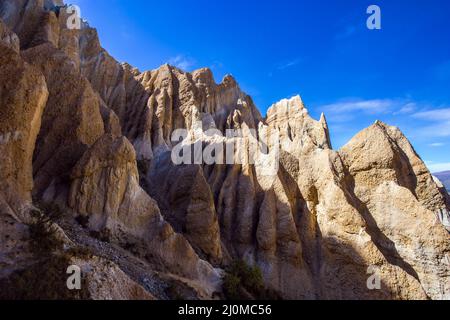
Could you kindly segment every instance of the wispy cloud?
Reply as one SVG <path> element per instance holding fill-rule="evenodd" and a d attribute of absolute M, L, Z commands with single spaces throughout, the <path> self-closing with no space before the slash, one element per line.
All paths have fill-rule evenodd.
<path fill-rule="evenodd" d="M 179 54 L 181 55 L 178 55 L 169 59 L 168 62 L 169 64 L 174 66 L 178 68 L 183 70 L 188 71 L 194 66 L 196 65 L 196 61 L 192 58 L 184 55 Z"/>
<path fill-rule="evenodd" d="M 417 128 L 416 132 L 417 132 L 416 136 L 424 138 L 445 138 L 450 137 L 450 121 L 444 121 L 442 122 L 436 122 L 430 125 Z"/>
<path fill-rule="evenodd" d="M 395 112 L 394 111 L 394 115 L 401 115 L 410 114 L 416 111 L 418 107 L 416 102 L 410 102 L 403 106 L 399 111 Z"/>
<path fill-rule="evenodd" d="M 392 112 L 397 112 L 394 110 L 403 110 L 404 112 L 408 111 L 405 108 L 408 104 L 399 100 L 389 99 L 359 100 L 361 99 L 348 99 L 350 100 L 345 100 L 331 104 L 325 105 L 319 108 L 328 113 L 337 114 L 357 112 L 363 112 L 367 114 L 380 114 Z"/>
<path fill-rule="evenodd" d="M 317 111 L 325 112 L 332 128 L 340 128 L 338 134 L 343 136 L 356 128 L 360 128 L 362 123 L 366 124 L 371 120 L 377 118 L 390 124 L 398 126 L 411 140 L 415 145 L 419 145 L 422 150 L 427 150 L 433 155 L 440 154 L 442 160 L 447 161 L 442 155 L 447 153 L 449 143 L 447 143 L 450 136 L 450 107 L 445 107 L 425 101 L 415 101 L 410 97 L 404 98 L 366 99 L 349 98 L 337 101 L 333 103 L 320 106 L 313 108 Z M 450 170 L 450 163 L 446 162 L 428 162 L 427 164 L 432 172 L 436 172 Z"/>
<path fill-rule="evenodd" d="M 298 65 L 302 62 L 302 59 L 301 58 L 297 58 L 295 59 L 294 59 L 287 61 L 280 62 L 276 64 L 271 72 L 269 72 L 269 77 L 272 77 L 276 71 L 277 72 L 283 71 L 287 69 L 292 68 Z"/>
<path fill-rule="evenodd" d="M 440 109 L 437 109 L 419 112 L 414 114 L 413 117 L 419 119 L 427 120 L 432 121 L 450 121 L 450 108 L 444 108 Z"/>
<path fill-rule="evenodd" d="M 318 110 L 326 113 L 330 122 L 339 123 L 344 123 L 354 121 L 356 117 L 367 116 L 378 116 L 382 119 L 386 117 L 400 117 L 404 118 L 409 117 L 435 117 L 442 120 L 442 116 L 437 116 L 430 111 L 430 114 L 417 111 L 426 108 L 432 108 L 429 104 L 420 103 L 414 101 L 410 98 L 398 98 L 368 99 L 348 98 L 330 104 L 319 106 Z M 441 132 L 450 131 L 450 125 L 448 130 L 441 130 Z M 430 130 L 432 133 L 434 130 Z"/>
<path fill-rule="evenodd" d="M 412 115 L 413 118 L 430 122 L 430 124 L 425 126 L 421 128 L 419 132 L 422 137 L 433 138 L 437 138 L 450 137 L 450 108 L 440 108 L 442 109 L 437 109 L 418 112 Z"/>
<path fill-rule="evenodd" d="M 429 170 L 433 173 L 437 173 L 445 171 L 450 171 L 450 162 L 448 163 L 436 163 L 432 161 L 426 161 L 426 164 Z"/>
<path fill-rule="evenodd" d="M 297 65 L 302 61 L 300 60 L 302 59 L 298 58 L 287 62 L 279 63 L 276 67 L 277 70 L 284 70 L 293 67 Z"/>
<path fill-rule="evenodd" d="M 429 144 L 430 147 L 437 148 L 445 146 L 445 145 L 444 143 L 436 142 L 438 143 L 433 143 Z"/>

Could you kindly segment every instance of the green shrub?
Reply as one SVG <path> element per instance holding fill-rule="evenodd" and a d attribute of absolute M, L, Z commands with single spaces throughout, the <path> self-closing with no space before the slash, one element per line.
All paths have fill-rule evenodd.
<path fill-rule="evenodd" d="M 58 238 L 57 234 L 57 230 L 53 222 L 54 217 L 50 215 L 47 215 L 37 209 L 31 213 L 32 222 L 28 224 L 30 241 L 30 246 L 31 250 L 37 259 L 50 255 L 54 252 L 61 249 L 63 245 L 62 241 Z"/>
<path fill-rule="evenodd" d="M 223 281 L 223 286 L 224 292 L 228 300 L 240 300 L 242 299 L 241 292 L 241 278 L 233 274 L 231 274 L 227 273 L 224 278 Z"/>
<path fill-rule="evenodd" d="M 7 278 L 0 280 L 0 300 L 85 300 L 89 298 L 89 292 L 86 280 L 82 277 L 82 290 L 69 290 L 67 287 L 67 269 L 71 264 L 70 259 L 67 255 L 57 254 L 52 254 L 23 270 L 15 272 Z"/>
<path fill-rule="evenodd" d="M 263 276 L 262 272 L 258 266 L 250 266 L 241 260 L 233 262 L 226 270 L 226 274 L 223 280 L 223 288 L 227 299 L 234 300 L 245 300 L 249 298 L 249 295 L 257 299 L 263 299 L 268 296 L 272 296 L 266 288 L 265 288 Z"/>
<path fill-rule="evenodd" d="M 31 211 L 31 221 L 28 225 L 30 249 L 34 257 L 33 263 L 21 270 L 14 272 L 6 278 L 0 280 L 0 300 L 54 300 L 89 299 L 89 294 L 85 279 L 82 278 L 82 290 L 69 290 L 67 287 L 67 269 L 72 263 L 71 259 L 74 257 L 86 257 L 92 255 L 88 250 L 82 247 L 77 247 L 64 251 L 63 248 L 63 242 L 58 236 L 57 231 L 57 227 L 53 222 L 61 217 L 62 213 L 57 207 L 51 206 L 41 206 Z"/>

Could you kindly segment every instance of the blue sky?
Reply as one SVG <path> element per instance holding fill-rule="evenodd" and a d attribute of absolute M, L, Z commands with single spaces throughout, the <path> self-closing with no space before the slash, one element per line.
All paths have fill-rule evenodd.
<path fill-rule="evenodd" d="M 289 0 L 191 0 L 154 1 L 150 0 L 70 0 L 81 7 L 82 16 L 98 29 L 102 44 L 118 61 L 126 61 L 142 70 L 153 69 L 168 62 L 189 71 L 202 67 L 211 67 L 218 82 L 227 73 L 233 74 L 243 90 L 252 96 L 263 115 L 271 104 L 281 99 L 300 94 L 312 115 L 317 119 L 322 111 L 327 115 L 335 148 L 339 148 L 358 132 L 378 119 L 401 128 L 433 171 L 450 170 L 450 0 L 411 1 L 403 0 L 317 0 L 313 1 Z M 382 30 L 370 30 L 366 27 L 367 7 L 373 4 L 380 6 L 382 15 Z"/>

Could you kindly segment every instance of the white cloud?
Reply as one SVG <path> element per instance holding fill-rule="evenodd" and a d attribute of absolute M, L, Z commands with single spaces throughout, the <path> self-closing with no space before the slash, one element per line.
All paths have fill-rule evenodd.
<path fill-rule="evenodd" d="M 185 71 L 189 71 L 194 65 L 195 67 L 196 62 L 195 60 L 191 58 L 184 55 L 177 55 L 177 56 L 170 58 L 168 62 L 169 64 L 178 68 Z"/>
<path fill-rule="evenodd" d="M 408 103 L 402 107 L 399 111 L 395 112 L 394 111 L 394 115 L 401 115 L 413 113 L 417 108 L 417 104 L 413 102 L 409 103 Z"/>
<path fill-rule="evenodd" d="M 379 115 L 384 116 L 389 116 L 402 117 L 414 127 L 411 136 L 422 139 L 438 139 L 450 137 L 450 108 L 441 108 L 425 103 L 414 102 L 409 98 L 388 98 L 386 99 L 374 99 L 370 100 L 356 99 L 346 99 L 330 104 L 317 107 L 316 109 L 326 113 L 330 123 L 347 123 L 362 115 L 375 116 Z M 427 140 L 426 144 L 431 147 L 443 147 L 438 143 L 431 143 Z"/>
<path fill-rule="evenodd" d="M 301 60 L 297 58 L 298 59 L 293 60 L 283 63 L 278 64 L 276 68 L 278 70 L 284 70 L 293 67 L 297 65 L 301 62 Z"/>
<path fill-rule="evenodd" d="M 377 99 L 373 100 L 344 100 L 341 102 L 325 105 L 320 108 L 326 112 L 333 113 L 339 113 L 361 111 L 370 114 L 375 114 L 386 113 L 394 108 L 399 103 L 394 100 L 388 99 Z"/>
<path fill-rule="evenodd" d="M 444 108 L 442 109 L 438 109 L 420 112 L 414 114 L 413 117 L 419 119 L 433 121 L 450 121 L 450 108 Z"/>
<path fill-rule="evenodd" d="M 420 136 L 428 138 L 439 138 L 450 137 L 450 121 L 444 121 L 440 122 L 438 121 L 434 123 L 434 124 L 420 128 L 417 128 L 417 131 Z"/>
<path fill-rule="evenodd" d="M 329 116 L 329 120 L 333 122 L 348 122 L 353 120 L 357 117 L 359 113 L 372 116 L 377 115 L 391 115 L 395 116 L 402 115 L 407 115 L 413 113 L 417 108 L 417 104 L 408 99 L 397 98 L 389 99 L 382 99 L 362 100 L 364 99 L 347 98 L 334 103 L 320 106 L 317 109 L 324 112 Z"/>
<path fill-rule="evenodd" d="M 428 145 L 431 147 L 432 147 L 436 148 L 445 146 L 445 144 L 443 143 L 432 143 Z"/>
<path fill-rule="evenodd" d="M 271 77 L 275 74 L 274 73 L 282 71 L 287 69 L 292 68 L 296 66 L 302 62 L 302 59 L 298 58 L 288 61 L 284 61 L 277 64 L 273 67 L 273 70 L 268 73 L 268 76 Z"/>
<path fill-rule="evenodd" d="M 426 164 L 428 168 L 432 173 L 436 173 L 446 171 L 450 171 L 450 163 L 435 163 L 431 161 L 427 162 L 426 163 Z"/>
<path fill-rule="evenodd" d="M 430 125 L 425 126 L 417 131 L 421 136 L 428 137 L 433 137 L 437 138 L 448 137 L 450 136 L 450 108 L 443 108 L 441 109 L 437 109 L 424 111 L 416 113 L 412 115 L 413 118 L 430 122 Z"/>

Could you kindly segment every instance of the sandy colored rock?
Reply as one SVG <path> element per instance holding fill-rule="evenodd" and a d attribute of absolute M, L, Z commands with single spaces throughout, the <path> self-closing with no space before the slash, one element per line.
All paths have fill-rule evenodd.
<path fill-rule="evenodd" d="M 369 227 L 377 231 L 378 237 L 373 240 L 384 252 L 390 262 L 401 267 L 412 276 L 419 280 L 427 293 L 433 299 L 448 299 L 449 292 L 448 279 L 450 270 L 445 262 L 446 255 L 449 250 L 449 235 L 438 219 L 439 214 L 448 215 L 448 209 L 444 198 L 428 170 L 401 132 L 396 128 L 378 122 L 359 134 L 346 145 L 340 152 L 349 168 L 349 172 L 354 179 L 353 185 L 355 195 L 364 205 L 363 214 Z M 424 234 L 419 231 L 426 229 L 428 233 Z"/>
<path fill-rule="evenodd" d="M 0 42 L 1 42 L 9 47 L 15 51 L 18 52 L 20 51 L 20 41 L 18 36 L 13 32 L 0 20 Z"/>
<path fill-rule="evenodd" d="M 32 164 L 33 153 L 35 149 L 35 142 L 41 126 L 41 119 L 48 96 L 47 86 L 44 77 L 34 68 L 28 64 L 12 49 L 0 42 L 1 55 L 0 60 L 0 75 L 2 86 L 0 90 L 0 156 L 1 160 L 0 173 L 0 197 L 18 216 L 22 206 L 31 201 L 31 192 L 33 187 Z"/>
<path fill-rule="evenodd" d="M 61 0 L 0 0 L 0 75 L 3 86 L 0 90 L 0 155 L 3 164 L 0 168 L 0 231 L 11 236 L 0 243 L 0 264 L 5 271 L 0 277 L 29 262 L 26 245 L 20 241 L 27 227 L 18 220 L 18 213 L 31 199 L 31 190 L 38 200 L 60 205 L 64 212 L 71 213 L 66 219 L 81 216 L 88 218 L 87 231 L 109 234 L 113 245 L 138 245 L 136 255 L 142 255 L 169 278 L 194 288 L 198 297 L 210 298 L 220 290 L 220 271 L 211 266 L 225 268 L 232 260 L 242 260 L 261 269 L 267 287 L 287 299 L 449 299 L 449 233 L 445 228 L 450 218 L 449 196 L 436 181 L 400 130 L 379 122 L 358 134 L 339 151 L 333 150 L 325 114 L 317 121 L 312 119 L 300 96 L 274 103 L 264 119 L 250 97 L 241 90 L 236 80 L 230 74 L 217 84 L 211 71 L 205 68 L 190 73 L 168 65 L 144 73 L 125 63 L 119 63 L 102 48 L 96 30 L 83 20 L 80 30 L 69 30 L 66 24 L 68 16 Z M 270 157 L 259 154 L 254 163 L 175 165 L 169 157 L 179 141 L 171 141 L 176 129 L 187 129 L 196 142 L 206 147 L 238 141 L 239 137 L 226 137 L 226 129 L 242 130 L 245 145 L 260 137 L 268 147 L 268 156 L 279 156 L 279 166 L 269 175 Z M 152 298 L 122 270 L 105 260 L 79 262 L 91 269 L 91 295 L 97 299 L 135 299 Z M 366 283 L 372 275 L 380 277 L 380 290 L 371 290 Z M 280 132 L 280 153 L 275 142 L 266 139 L 271 132 Z M 197 131 L 215 129 L 215 134 L 197 136 Z M 251 159 L 247 151 L 241 151 L 244 159 Z"/>
<path fill-rule="evenodd" d="M 73 258 L 72 263 L 80 268 L 88 288 L 85 289 L 89 292 L 90 299 L 95 300 L 137 300 L 141 301 L 148 300 L 157 300 L 141 286 L 132 280 L 115 264 L 97 257 L 93 257 L 89 259 L 85 259 Z"/>
<path fill-rule="evenodd" d="M 158 204 L 166 220 L 170 222 L 177 232 L 182 233 L 190 242 L 194 247 L 198 248 L 198 252 L 209 260 L 216 264 L 220 263 L 222 259 L 222 253 L 220 233 L 218 219 L 215 207 L 213 196 L 206 180 L 201 166 L 173 166 L 169 152 L 158 158 L 152 165 L 147 182 L 147 189 L 151 190 L 152 195 L 159 200 Z"/>
<path fill-rule="evenodd" d="M 104 125 L 100 110 L 100 102 L 98 97 L 87 80 L 76 70 L 66 55 L 51 44 L 47 43 L 27 50 L 22 53 L 23 57 L 43 73 L 49 88 L 49 97 L 42 120 L 42 126 L 36 146 L 36 152 L 34 157 L 33 166 L 35 185 L 34 193 L 50 200 L 57 197 L 55 189 L 59 189 L 59 193 L 68 188 L 67 181 L 70 171 L 86 150 L 104 134 Z"/>
<path fill-rule="evenodd" d="M 72 174 L 72 182 L 69 199 L 69 205 L 75 213 L 89 217 L 89 229 L 97 231 L 109 231 L 112 240 L 120 244 L 134 243 L 143 243 L 146 248 L 146 253 L 172 272 L 197 281 L 201 283 L 205 291 L 211 297 L 220 283 L 220 274 L 206 261 L 201 260 L 186 240 L 180 235 L 175 233 L 172 228 L 162 217 L 156 202 L 139 186 L 135 150 L 125 137 L 117 137 L 107 134 L 100 139 L 88 150 L 75 167 Z"/>
<path fill-rule="evenodd" d="M 322 149 L 331 149 L 331 142 L 329 137 L 328 126 L 324 115 L 322 115 L 320 122 L 313 120 L 310 116 L 300 96 L 296 96 L 290 99 L 285 99 L 273 105 L 268 111 L 266 120 L 269 126 L 280 131 L 280 139 L 282 144 L 282 148 L 287 152 L 292 153 L 297 155 L 310 152 L 317 148 Z"/>

